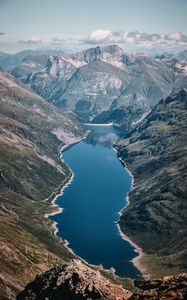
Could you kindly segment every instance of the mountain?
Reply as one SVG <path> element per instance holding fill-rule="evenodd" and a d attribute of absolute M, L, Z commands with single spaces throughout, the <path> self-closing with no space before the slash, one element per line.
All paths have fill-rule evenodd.
<path fill-rule="evenodd" d="M 162 61 L 165 64 L 171 69 L 173 70 L 175 74 L 175 78 L 174 83 L 172 88 L 172 92 L 175 93 L 179 92 L 182 88 L 187 88 L 187 51 L 185 50 L 173 55 L 165 55 L 157 56 L 155 59 L 160 62 Z"/>
<path fill-rule="evenodd" d="M 99 46 L 95 48 L 86 49 L 86 50 L 71 55 L 70 60 L 75 65 L 78 67 L 82 66 L 89 63 L 100 60 L 112 65 L 121 69 L 125 69 L 125 64 L 129 59 L 130 61 L 130 56 L 124 53 L 124 52 L 121 48 L 116 45 L 109 45 L 107 46 L 102 46 L 104 47 Z"/>
<path fill-rule="evenodd" d="M 116 299 L 120 299 L 127 300 L 132 293 L 122 288 L 122 286 L 113 283 L 101 275 L 99 271 L 92 269 L 80 261 L 76 259 L 69 262 L 69 263 L 57 266 L 43 274 L 37 277 L 33 282 L 28 284 L 24 291 L 18 295 L 17 300 L 28 299 L 38 300 L 51 299 L 79 300 L 84 299 L 106 299 L 111 300 Z"/>
<path fill-rule="evenodd" d="M 132 121 L 136 121 L 137 115 L 139 115 L 136 110 L 142 109 L 142 113 L 148 112 L 159 100 L 168 96 L 174 88 L 178 75 L 175 68 L 161 59 L 154 59 L 145 55 L 140 54 L 134 55 L 128 55 L 122 49 L 115 45 L 92 48 L 72 55 L 68 57 L 51 57 L 42 71 L 34 73 L 27 77 L 26 84 L 39 95 L 43 96 L 58 107 L 73 111 L 78 115 L 81 120 L 88 122 L 97 122 L 98 118 L 103 123 L 106 114 L 112 121 L 113 111 L 116 110 L 124 111 L 129 107 L 136 113 L 132 117 Z M 117 120 L 116 113 L 114 119 L 117 124 L 121 122 Z M 58 73 L 53 71 L 58 68 Z"/>
<path fill-rule="evenodd" d="M 10 70 L 16 66 L 20 64 L 21 64 L 22 61 L 26 56 L 31 55 L 35 52 L 31 50 L 25 50 L 20 52 L 19 52 L 15 54 L 5 54 L 4 56 L 0 56 L 0 67 L 6 70 Z"/>
<path fill-rule="evenodd" d="M 0 51 L 0 60 L 8 56 L 10 54 Z"/>
<path fill-rule="evenodd" d="M 48 59 L 52 54 L 55 55 L 65 55 L 65 52 L 62 50 L 57 50 L 53 49 L 49 50 L 49 49 L 44 50 L 40 49 L 42 50 L 27 50 L 21 51 L 17 53 L 13 54 L 9 54 L 1 52 L 0 55 L 0 67 L 8 71 L 12 71 L 14 68 L 18 67 L 18 71 L 16 68 L 18 75 L 21 71 L 21 70 L 18 72 L 20 65 L 20 68 L 22 68 L 22 62 L 24 66 L 24 62 L 23 62 L 26 58 L 26 61 L 24 61 L 28 64 L 26 57 L 29 56 L 32 63 L 33 55 L 34 56 L 46 55 Z M 41 57 L 41 64 L 43 60 L 43 57 Z M 25 70 L 23 68 L 23 74 Z M 35 67 L 33 64 L 33 68 L 35 68 Z M 35 61 L 33 62 L 34 64 L 35 62 Z M 45 63 L 46 65 L 46 60 Z"/>
<path fill-rule="evenodd" d="M 45 54 L 37 54 L 33 55 L 29 55 L 25 57 L 19 65 L 12 69 L 11 74 L 13 75 L 22 82 L 24 83 L 29 74 L 35 72 L 41 71 L 45 66 L 50 56 L 51 55 Z"/>
<path fill-rule="evenodd" d="M 12 69 L 11 70 L 11 74 L 17 78 L 17 79 L 23 83 L 27 82 L 26 81 L 26 80 L 31 73 L 39 72 L 44 69 L 49 60 L 51 55 L 64 55 L 66 54 L 62 51 L 54 50 L 39 50 L 37 51 L 33 51 L 32 55 L 28 55 L 22 59 L 22 62 L 17 65 Z"/>
<path fill-rule="evenodd" d="M 59 151 L 62 146 L 77 141 L 85 133 L 84 128 L 77 122 L 73 116 L 59 110 L 18 82 L 10 75 L 2 70 L 0 70 L 0 144 L 0 260 L 0 293 L 3 299 L 15 299 L 15 294 L 24 287 L 26 283 L 33 279 L 36 274 L 65 259 L 72 257 L 65 247 L 63 241 L 59 241 L 54 235 L 51 223 L 44 218 L 45 214 L 51 212 L 54 208 L 50 205 L 51 201 L 61 189 L 71 175 L 71 173 L 67 166 L 62 162 L 59 156 Z"/>
<path fill-rule="evenodd" d="M 174 58 L 178 60 L 178 61 L 182 61 L 183 59 L 183 61 L 187 60 L 187 50 L 182 50 L 184 51 L 181 51 L 178 53 L 174 55 Z"/>
<path fill-rule="evenodd" d="M 58 56 L 51 56 L 48 60 L 45 69 L 44 69 L 39 72 L 31 73 L 26 80 L 26 84 L 31 85 L 27 83 L 31 81 L 32 81 L 32 89 L 47 99 L 51 99 L 50 103 L 51 101 L 53 104 L 53 99 L 55 99 L 60 91 L 65 89 L 66 85 L 66 82 L 71 78 L 74 73 L 76 69 L 77 68 L 67 61 L 63 56 L 63 58 Z M 39 92 L 42 91 L 42 93 Z"/>
<path fill-rule="evenodd" d="M 130 204 L 123 210 L 119 223 L 122 231 L 134 242 L 143 249 L 145 255 L 140 261 L 148 270 L 151 273 L 158 276 L 183 272 L 187 269 L 187 218 L 187 207 L 186 203 L 187 187 L 186 165 L 187 153 L 187 90 L 181 90 L 178 94 L 169 96 L 166 100 L 161 100 L 143 120 L 139 123 L 127 134 L 125 139 L 121 140 L 116 146 L 118 151 L 118 156 L 133 174 L 134 178 L 134 185 L 132 190 L 129 195 Z"/>
<path fill-rule="evenodd" d="M 57 266 L 43 274 L 39 275 L 33 282 L 29 283 L 23 291 L 18 295 L 17 300 L 45 300 L 43 299 L 58 300 L 62 299 L 69 300 L 97 299 L 104 300 L 137 300 L 139 299 L 146 300 L 150 299 L 155 300 L 169 300 L 173 299 L 184 300 L 187 295 L 187 274 L 182 274 L 174 277 L 164 277 L 163 279 L 159 279 L 143 281 L 135 281 L 135 286 L 138 288 L 136 292 L 131 292 L 123 289 L 121 285 L 112 282 L 101 275 L 99 271 L 94 270 L 85 265 L 80 260 L 72 260 L 68 264 Z"/>

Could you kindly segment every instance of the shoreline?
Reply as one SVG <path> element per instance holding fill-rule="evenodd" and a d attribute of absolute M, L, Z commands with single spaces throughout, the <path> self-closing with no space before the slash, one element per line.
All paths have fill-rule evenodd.
<path fill-rule="evenodd" d="M 141 265 L 140 260 L 144 255 L 144 254 L 141 248 L 137 246 L 134 242 L 129 239 L 129 237 L 124 234 L 119 224 L 119 222 L 116 222 L 117 227 L 121 238 L 129 242 L 134 249 L 135 252 L 139 254 L 137 256 L 131 260 L 133 264 L 140 272 L 145 279 L 149 278 L 149 275 L 145 268 Z M 73 171 L 68 167 L 70 170 L 70 175 L 66 178 L 66 182 L 63 186 L 58 194 L 56 194 L 54 198 L 50 201 L 51 207 L 52 208 L 56 208 L 56 210 L 45 214 L 44 217 L 49 220 L 49 216 L 50 217 L 63 212 L 63 208 L 58 205 L 55 203 L 58 198 L 59 197 L 63 195 L 65 189 L 71 184 L 73 180 L 75 175 Z M 122 211 L 129 205 L 129 193 L 134 187 L 134 177 L 130 170 L 129 170 L 124 162 L 121 158 L 117 156 L 117 157 L 128 173 L 129 175 L 132 179 L 130 190 L 126 195 L 125 197 L 126 201 L 126 204 L 118 213 L 120 217 L 122 215 Z M 59 151 L 60 153 L 60 159 L 64 162 L 63 158 L 62 157 L 62 152 L 66 150 L 70 147 L 84 139 L 85 139 L 89 132 L 88 130 L 85 135 L 81 138 L 71 143 L 68 143 L 62 146 Z M 93 264 L 90 264 L 85 260 L 77 255 L 69 246 L 69 242 L 67 240 L 63 240 L 64 242 L 64 247 L 72 254 L 77 257 L 88 265 L 92 265 Z M 55 221 L 50 220 L 52 222 L 51 227 L 53 230 L 54 235 L 59 238 L 57 234 L 58 232 L 58 223 Z M 111 123 L 109 124 L 88 124 L 86 125 L 97 126 L 112 126 L 113 124 Z M 93 266 L 98 268 L 104 270 L 103 266 L 97 265 L 93 265 Z M 112 148 L 117 154 L 117 150 L 113 147 Z M 110 272 L 112 270 L 108 269 L 104 269 Z M 114 273 L 117 277 L 117 275 L 114 270 Z"/>
<path fill-rule="evenodd" d="M 96 123 L 84 123 L 84 125 L 89 126 L 101 126 L 105 127 L 109 126 L 113 126 L 113 122 L 105 124 L 100 123 L 102 124 Z"/>
<path fill-rule="evenodd" d="M 65 179 L 63 183 L 66 181 L 66 182 L 62 187 L 60 190 L 60 192 L 56 194 L 54 198 L 51 201 L 50 199 L 50 204 L 51 208 L 55 208 L 56 210 L 49 213 L 44 214 L 44 217 L 50 221 L 52 222 L 51 227 L 55 236 L 58 237 L 57 235 L 58 231 L 58 226 L 57 228 L 58 223 L 55 221 L 49 220 L 49 217 L 52 216 L 59 214 L 63 212 L 63 208 L 58 205 L 55 203 L 58 198 L 64 194 L 64 190 L 70 185 L 73 180 L 75 175 L 73 171 L 71 170 L 69 166 L 67 166 L 70 171 L 70 172 L 69 176 Z M 62 156 L 62 152 L 64 151 L 75 144 L 86 138 L 86 137 L 89 132 L 87 131 L 85 134 L 85 135 L 71 143 L 68 143 L 62 146 L 59 151 L 61 161 L 64 162 L 64 161 L 61 156 Z M 64 244 L 67 249 L 73 254 L 75 255 L 76 254 L 72 252 L 74 251 L 66 245 L 68 245 L 68 241 L 64 240 L 65 244 Z M 49 199 L 53 196 L 51 195 L 47 198 Z"/>
<path fill-rule="evenodd" d="M 131 261 L 136 268 L 140 271 L 143 276 L 144 280 L 145 278 L 146 280 L 150 278 L 150 273 L 148 273 L 147 268 L 142 265 L 140 261 L 141 259 L 144 255 L 144 253 L 140 247 L 135 243 L 126 235 L 124 233 L 121 229 L 121 228 L 118 222 L 116 225 L 117 225 L 119 232 L 119 233 L 123 240 L 128 241 L 135 250 L 134 250 L 137 254 L 138 252 L 138 256 L 134 257 Z"/>
<path fill-rule="evenodd" d="M 57 238 L 61 239 L 64 243 L 64 247 L 73 255 L 78 258 L 87 265 L 100 270 L 104 270 L 107 272 L 111 272 L 111 269 L 103 269 L 105 268 L 101 265 L 94 265 L 89 263 L 74 252 L 72 248 L 69 247 L 69 243 L 67 240 L 63 239 L 57 235 L 58 231 L 58 226 L 57 228 L 58 223 L 55 221 L 49 220 L 49 217 L 63 212 L 63 208 L 58 205 L 55 203 L 58 198 L 58 197 L 62 196 L 66 187 L 70 185 L 73 180 L 75 175 L 68 165 L 67 165 L 70 170 L 70 176 L 65 180 L 67 181 L 66 183 L 61 189 L 60 193 L 59 193 L 50 201 L 51 207 L 56 208 L 56 210 L 50 213 L 47 213 L 43 216 L 47 219 L 52 222 L 51 227 L 53 229 L 53 233 Z M 62 158 L 62 152 L 66 150 L 70 147 L 78 143 L 82 140 L 84 140 L 89 133 L 90 131 L 88 130 L 83 137 L 72 143 L 68 143 L 61 147 L 59 151 L 60 153 L 60 158 L 64 163 L 64 161 Z M 118 276 L 116 273 L 115 276 Z M 50 195 L 49 199 L 51 197 Z"/>
<path fill-rule="evenodd" d="M 59 214 L 63 212 L 63 208 L 58 205 L 55 203 L 58 198 L 63 195 L 64 191 L 71 183 L 73 181 L 74 175 L 73 171 L 70 168 L 70 175 L 67 179 L 67 183 L 63 186 L 59 194 L 57 194 L 51 202 L 50 204 L 51 208 L 55 208 L 57 210 L 45 214 L 44 217 L 49 220 L 49 217 L 52 216 Z M 58 231 L 57 222 L 55 221 L 50 220 L 52 223 L 51 227 L 54 229 L 54 235 L 57 236 Z"/>
<path fill-rule="evenodd" d="M 144 253 L 142 249 L 135 243 L 123 232 L 121 226 L 120 228 L 119 220 L 116 224 L 120 235 L 123 240 L 128 241 L 135 250 L 134 251 L 139 255 L 135 257 L 131 260 L 131 261 L 136 268 L 140 271 L 144 279 L 149 279 L 150 277 L 150 275 L 146 269 L 147 268 L 143 266 L 140 261 L 145 254 Z M 129 191 L 126 195 L 125 197 L 126 203 L 125 207 L 122 208 L 118 213 L 121 218 L 122 213 L 126 207 L 130 204 L 129 196 L 129 192 L 130 192 L 134 189 L 134 177 L 132 173 L 128 168 L 124 161 L 123 162 L 122 158 L 117 156 L 117 157 L 126 170 L 130 177 L 132 178 L 130 190 Z M 113 147 L 114 150 L 117 154 L 117 149 Z"/>

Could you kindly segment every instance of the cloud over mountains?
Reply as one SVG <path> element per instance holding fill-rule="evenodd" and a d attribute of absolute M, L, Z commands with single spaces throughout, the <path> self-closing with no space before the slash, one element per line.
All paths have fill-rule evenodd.
<path fill-rule="evenodd" d="M 187 36 L 183 34 L 180 32 L 175 32 L 165 35 L 165 39 L 171 41 L 186 43 L 187 43 Z"/>
<path fill-rule="evenodd" d="M 153 43 L 151 44 L 167 42 L 186 43 L 187 43 L 187 36 L 185 35 L 180 32 L 176 32 L 168 34 L 164 36 L 161 35 L 156 33 L 152 33 L 152 34 L 144 32 L 142 33 L 138 31 L 129 32 L 121 31 L 116 31 L 97 29 L 99 30 L 94 31 L 85 38 L 83 42 L 90 44 L 99 44 L 97 43 L 104 44 L 114 43 L 123 44 L 144 44 L 149 43 L 147 44 Z"/>
<path fill-rule="evenodd" d="M 168 45 L 173 46 L 182 44 L 187 46 L 187 36 L 180 32 L 175 32 L 163 35 L 156 33 L 151 33 L 135 31 L 130 32 L 120 31 L 114 31 L 101 29 L 97 29 L 88 35 L 72 33 L 69 34 L 65 33 L 60 35 L 32 37 L 28 39 L 20 39 L 18 43 L 31 45 L 46 44 L 54 45 L 58 46 L 70 43 L 70 44 L 85 45 L 102 45 L 111 44 L 128 45 L 132 47 L 140 46 L 141 47 L 152 47 L 163 46 L 163 47 Z"/>
<path fill-rule="evenodd" d="M 58 34 L 27 36 L 26 38 L 23 36 L 13 36 L 0 32 L 1 44 L 5 43 L 5 44 L 9 45 L 14 43 L 18 45 L 22 49 L 37 49 L 38 46 L 51 48 L 50 47 L 60 48 L 63 47 L 70 49 L 80 50 L 97 45 L 103 45 L 116 44 L 127 51 L 134 52 L 156 53 L 171 52 L 175 52 L 182 51 L 187 49 L 187 36 L 181 32 L 174 32 L 166 34 L 150 33 L 137 31 L 126 32 L 128 31 L 114 31 L 106 29 L 98 29 L 88 34 L 73 32 L 69 32 Z"/>
<path fill-rule="evenodd" d="M 110 30 L 105 30 L 99 29 L 93 32 L 85 38 L 85 42 L 87 43 L 94 44 L 101 43 L 105 44 L 112 43 L 118 43 L 122 44 L 126 43 L 135 44 L 145 42 L 154 42 L 162 39 L 160 34 L 150 34 L 145 32 L 141 33 L 138 31 L 129 32 L 119 31 L 114 32 Z"/>
<path fill-rule="evenodd" d="M 19 43 L 24 44 L 33 45 L 37 45 L 42 43 L 42 39 L 34 38 L 30 38 L 32 39 L 24 40 L 19 40 Z"/>

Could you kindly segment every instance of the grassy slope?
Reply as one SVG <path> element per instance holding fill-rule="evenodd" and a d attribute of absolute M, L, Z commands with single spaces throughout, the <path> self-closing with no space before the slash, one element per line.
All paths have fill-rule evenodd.
<path fill-rule="evenodd" d="M 70 174 L 68 168 L 63 164 L 59 158 L 59 151 L 60 147 L 71 139 L 80 137 L 85 131 L 72 117 L 60 111 L 32 92 L 20 84 L 12 77 L 0 69 L 0 164 L 0 279 L 0 294 L 3 299 L 14 298 L 16 292 L 24 287 L 26 283 L 33 279 L 36 274 L 52 266 L 63 259 L 67 260 L 72 257 L 63 245 L 63 242 L 56 238 L 52 233 L 50 221 L 46 222 L 43 215 L 51 210 L 50 203 L 45 199 L 51 195 L 53 191 L 58 192 Z M 53 134 L 57 129 L 61 136 L 57 139 L 57 134 Z"/>
<path fill-rule="evenodd" d="M 161 101 L 153 110 L 145 120 L 122 141 L 118 144 L 118 154 L 127 165 L 134 175 L 135 183 L 133 191 L 130 194 L 130 204 L 124 211 L 120 221 L 121 228 L 129 237 L 141 247 L 146 254 L 142 259 L 142 263 L 147 266 L 148 270 L 154 275 L 158 276 L 183 272 L 187 270 L 186 260 L 187 258 L 187 241 L 186 237 L 187 229 L 187 208 L 186 204 L 187 186 L 186 166 L 187 160 L 187 92 L 183 90 L 176 96 L 168 97 L 165 102 Z"/>

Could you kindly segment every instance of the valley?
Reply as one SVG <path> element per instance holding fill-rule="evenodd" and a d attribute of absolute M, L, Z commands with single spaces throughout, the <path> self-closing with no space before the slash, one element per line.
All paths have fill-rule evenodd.
<path fill-rule="evenodd" d="M 113 261 L 115 261 L 118 275 L 135 278 L 141 276 L 131 261 L 135 256 L 133 247 L 119 236 L 116 221 L 123 233 L 143 251 L 143 256 L 138 258 L 138 266 L 153 278 L 185 272 L 187 268 L 186 261 L 186 220 L 186 142 L 187 81 L 185 65 L 186 57 L 185 52 L 172 57 L 149 57 L 143 54 L 129 55 L 116 45 L 92 48 L 69 55 L 62 53 L 29 53 L 12 63 L 10 57 L 3 61 L 7 68 L 14 76 L 0 69 L 0 121 L 1 125 L 0 198 L 0 251 L 0 266 L 1 270 L 0 289 L 4 299 L 13 299 L 38 274 L 58 264 L 67 263 L 78 255 L 92 264 L 92 268 L 106 277 L 115 284 L 122 284 L 125 289 L 135 290 L 130 279 L 116 277 L 112 272 L 97 266 L 103 263 L 105 269 L 115 268 Z M 72 199 L 79 197 L 82 201 L 84 194 L 92 188 L 92 197 L 86 196 L 91 201 L 90 208 L 85 201 L 82 206 L 69 201 L 66 195 L 70 194 Z M 106 157 L 110 163 L 117 155 L 106 152 L 114 146 L 121 164 L 117 161 L 105 172 L 104 162 Z M 73 172 L 72 161 L 76 167 L 75 177 L 72 183 L 56 201 L 56 205 L 50 205 L 72 177 Z M 102 198 L 105 193 L 101 185 L 102 180 L 110 193 L 105 198 L 112 203 L 110 207 L 105 200 L 102 206 L 96 191 L 100 190 Z M 91 168 L 94 175 L 89 184 L 87 176 L 80 181 L 76 181 L 76 175 L 83 169 L 88 175 Z M 128 188 L 122 178 L 127 175 L 125 169 L 126 165 L 133 175 L 134 183 L 130 192 L 130 181 L 126 178 Z M 87 138 L 64 152 L 65 162 L 60 159 L 60 151 L 84 138 L 87 133 Z M 70 242 L 70 248 L 75 249 L 75 254 L 68 250 L 66 239 Z M 101 250 L 97 249 L 98 239 L 103 240 Z M 113 124 L 113 129 L 109 126 L 94 126 L 94 124 Z M 86 123 L 91 123 L 91 131 L 88 135 Z M 75 262 L 75 269 L 84 268 L 81 264 Z M 60 207 L 65 210 L 60 214 L 55 214 Z M 89 240 L 89 228 L 94 229 Z M 127 193 L 128 204 L 125 208 L 125 197 Z M 115 130 L 120 130 L 120 135 L 116 137 Z M 80 234 L 75 234 L 73 223 Z M 85 244 L 85 240 L 91 245 L 90 250 Z M 117 209 L 112 208 L 114 198 Z M 48 220 L 43 216 L 53 214 Z M 117 206 L 117 194 L 121 202 Z M 89 216 L 90 209 L 90 216 L 94 212 L 99 217 Z M 94 232 L 97 228 L 97 232 L 94 240 Z M 54 234 L 57 230 L 60 238 Z M 87 153 L 90 155 L 86 164 Z M 114 216 L 109 220 L 109 213 Z M 105 256 L 101 257 L 102 248 Z M 128 254 L 123 258 L 126 249 Z M 120 219 L 117 214 L 121 210 Z M 117 289 L 119 294 L 124 292 Z M 99 134 L 100 129 L 104 134 Z"/>

